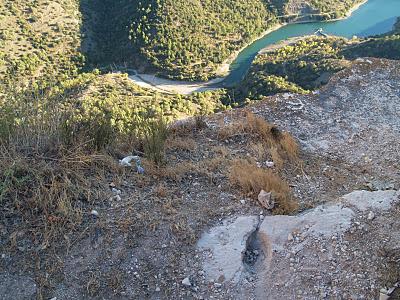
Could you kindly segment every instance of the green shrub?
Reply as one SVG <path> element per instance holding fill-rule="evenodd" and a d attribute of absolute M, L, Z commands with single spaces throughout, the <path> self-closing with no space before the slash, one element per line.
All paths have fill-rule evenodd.
<path fill-rule="evenodd" d="M 144 126 L 143 130 L 144 134 L 143 139 L 143 145 L 145 156 L 149 159 L 153 161 L 157 165 L 162 165 L 165 161 L 165 143 L 167 139 L 169 133 L 168 124 L 164 118 L 158 118 L 156 119 L 149 119 L 144 122 Z"/>
<path fill-rule="evenodd" d="M 15 116 L 14 112 L 11 107 L 1 107 L 0 105 L 0 143 L 3 142 L 7 142 L 15 127 Z"/>

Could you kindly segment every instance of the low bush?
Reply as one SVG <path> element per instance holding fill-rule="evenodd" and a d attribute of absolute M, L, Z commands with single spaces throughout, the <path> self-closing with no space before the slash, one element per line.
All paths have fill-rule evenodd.
<path fill-rule="evenodd" d="M 234 163 L 229 174 L 229 178 L 232 185 L 240 188 L 244 194 L 250 195 L 255 199 L 256 199 L 261 190 L 272 192 L 273 198 L 275 202 L 275 206 L 273 209 L 273 214 L 291 214 L 297 211 L 298 207 L 298 203 L 293 198 L 289 185 L 276 174 L 269 170 L 260 168 L 255 165 L 243 160 L 239 160 Z"/>
<path fill-rule="evenodd" d="M 157 165 L 161 165 L 166 161 L 164 160 L 165 154 L 165 144 L 169 134 L 168 124 L 165 119 L 161 118 L 155 119 L 149 119 L 144 122 L 143 135 L 143 143 L 144 153 L 146 157 L 152 161 Z"/>

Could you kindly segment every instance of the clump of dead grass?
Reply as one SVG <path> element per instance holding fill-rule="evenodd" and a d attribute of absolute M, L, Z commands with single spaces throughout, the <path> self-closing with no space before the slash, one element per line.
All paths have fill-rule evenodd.
<path fill-rule="evenodd" d="M 161 198 L 165 198 L 168 194 L 168 189 L 164 184 L 160 183 L 156 186 L 155 191 L 155 193 L 157 197 Z"/>
<path fill-rule="evenodd" d="M 273 214 L 293 214 L 298 208 L 298 203 L 294 200 L 289 185 L 276 174 L 269 170 L 259 168 L 255 165 L 243 160 L 239 160 L 234 162 L 229 174 L 229 181 L 235 186 L 240 188 L 242 192 L 256 199 L 261 190 L 264 190 L 268 192 L 272 192 L 276 204 L 273 210 Z"/>
<path fill-rule="evenodd" d="M 295 162 L 299 160 L 299 146 L 295 139 L 287 132 L 283 132 L 276 126 L 267 122 L 267 121 L 251 112 L 246 112 L 245 115 L 230 124 L 220 127 L 217 134 L 220 140 L 225 140 L 234 138 L 237 136 L 247 136 L 254 141 L 251 145 L 251 149 L 256 154 L 258 158 L 265 158 L 265 154 L 269 154 L 271 156 L 277 167 L 282 167 L 285 161 Z"/>

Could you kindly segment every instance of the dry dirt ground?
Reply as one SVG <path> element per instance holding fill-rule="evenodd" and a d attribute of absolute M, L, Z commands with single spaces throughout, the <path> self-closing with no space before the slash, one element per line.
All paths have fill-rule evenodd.
<path fill-rule="evenodd" d="M 245 108 L 213 115 L 205 119 L 206 124 L 178 125 L 167 143 L 167 164 L 159 169 L 144 161 L 145 175 L 136 174 L 134 169 L 114 166 L 108 176 L 108 186 L 104 186 L 109 196 L 83 211 L 83 225 L 77 230 L 60 238 L 58 247 L 39 249 L 23 242 L 22 238 L 27 232 L 10 232 L 4 221 L 0 228 L 0 299 L 178 299 L 263 299 L 267 294 L 259 289 L 275 284 L 273 275 L 265 285 L 256 264 L 250 268 L 238 286 L 223 281 L 213 282 L 206 279 L 203 252 L 195 247 L 202 233 L 232 217 L 271 215 L 257 203 L 257 193 L 244 193 L 229 181 L 230 170 L 239 159 L 246 160 L 262 169 L 268 169 L 288 182 L 295 199 L 299 202 L 299 212 L 332 201 L 355 190 L 399 190 L 400 126 L 400 62 L 363 59 L 354 63 L 352 67 L 337 74 L 328 85 L 311 95 L 300 95 L 281 94 Z M 386 286 L 391 287 L 399 278 L 399 240 L 388 240 L 386 232 L 399 232 L 399 206 L 379 215 L 366 225 L 365 215 L 354 230 L 346 232 L 334 243 L 329 240 L 317 239 L 301 254 L 302 260 L 295 256 L 287 257 L 289 266 L 283 259 L 275 261 L 280 269 L 294 277 L 280 277 L 282 286 L 275 286 L 268 299 L 372 299 L 378 297 L 379 289 Z M 245 114 L 248 110 L 292 134 L 300 144 L 299 161 L 288 160 L 282 154 L 282 164 L 262 142 L 258 134 L 244 130 Z M 331 253 L 333 248 L 330 273 L 314 254 L 318 251 Z M 299 270 L 313 263 L 313 269 L 303 270 L 307 277 L 301 277 Z M 268 164 L 275 157 L 275 167 Z M 12 233 L 13 243 L 8 239 Z M 91 214 L 94 209 L 99 215 Z"/>

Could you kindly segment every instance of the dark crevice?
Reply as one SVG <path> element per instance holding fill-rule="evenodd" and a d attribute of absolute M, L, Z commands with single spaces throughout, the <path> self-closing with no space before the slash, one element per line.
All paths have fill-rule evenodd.
<path fill-rule="evenodd" d="M 250 271 L 255 267 L 256 263 L 262 260 L 263 260 L 264 256 L 265 256 L 263 251 L 262 248 L 261 242 L 259 241 L 258 234 L 259 228 L 262 222 L 261 218 L 257 226 L 257 227 L 249 236 L 246 243 L 246 249 L 243 255 L 243 263 L 246 267 L 248 271 Z"/>

